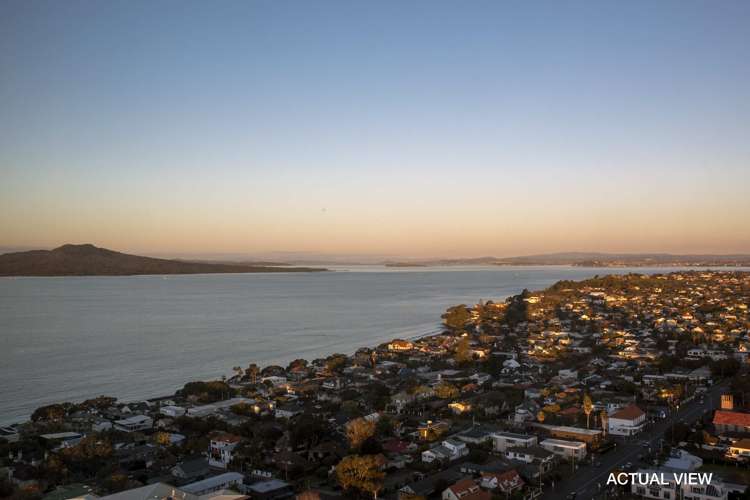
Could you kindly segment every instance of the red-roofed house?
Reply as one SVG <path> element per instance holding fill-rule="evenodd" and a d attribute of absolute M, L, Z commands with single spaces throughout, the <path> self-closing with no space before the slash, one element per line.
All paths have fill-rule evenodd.
<path fill-rule="evenodd" d="M 462 479 L 444 490 L 442 494 L 442 500 L 491 500 L 492 495 L 487 491 L 481 489 L 473 479 Z"/>
<path fill-rule="evenodd" d="M 482 487 L 494 490 L 498 490 L 506 494 L 512 494 L 514 491 L 522 489 L 525 483 L 518 473 L 514 468 L 505 472 L 488 472 L 482 473 L 481 483 Z"/>
<path fill-rule="evenodd" d="M 645 424 L 646 415 L 636 404 L 631 404 L 610 414 L 608 420 L 608 432 L 613 435 L 630 436 L 639 433 L 643 428 Z"/>
<path fill-rule="evenodd" d="M 727 432 L 750 433 L 750 414 L 746 413 L 723 410 L 717 410 L 714 415 L 713 423 L 718 433 L 719 432 Z"/>
<path fill-rule="evenodd" d="M 393 453 L 406 453 L 414 450 L 418 447 L 412 443 L 407 442 L 402 440 L 392 439 L 383 443 L 382 447 L 385 451 Z"/>

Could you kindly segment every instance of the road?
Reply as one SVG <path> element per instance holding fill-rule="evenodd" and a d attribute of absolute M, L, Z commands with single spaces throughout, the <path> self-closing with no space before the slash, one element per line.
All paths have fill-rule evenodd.
<path fill-rule="evenodd" d="M 630 438 L 618 438 L 616 448 L 602 455 L 598 455 L 594 460 L 602 463 L 599 467 L 591 466 L 591 459 L 587 458 L 585 465 L 581 464 L 575 472 L 569 471 L 569 477 L 552 488 L 547 488 L 541 499 L 546 500 L 557 500 L 564 499 L 571 493 L 576 493 L 576 500 L 587 500 L 595 497 L 598 493 L 603 492 L 610 471 L 624 465 L 629 462 L 637 464 L 639 454 L 647 454 L 649 450 L 654 451 L 660 446 L 660 441 L 670 429 L 673 421 L 677 422 L 681 421 L 690 424 L 697 420 L 706 412 L 719 406 L 720 397 L 727 389 L 727 383 L 712 387 L 705 395 L 703 404 L 697 399 L 681 406 L 677 412 L 662 420 L 649 424 L 641 434 Z"/>

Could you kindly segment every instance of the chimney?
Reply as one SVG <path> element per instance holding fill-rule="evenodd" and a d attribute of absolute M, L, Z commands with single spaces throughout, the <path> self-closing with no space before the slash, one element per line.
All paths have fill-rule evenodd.
<path fill-rule="evenodd" d="M 724 394 L 722 395 L 721 396 L 721 409 L 724 410 L 733 410 L 733 395 L 731 394 Z"/>

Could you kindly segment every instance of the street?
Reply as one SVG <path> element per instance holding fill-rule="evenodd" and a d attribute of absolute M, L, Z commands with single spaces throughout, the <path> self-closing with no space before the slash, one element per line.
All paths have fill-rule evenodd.
<path fill-rule="evenodd" d="M 542 498 L 546 500 L 565 499 L 570 493 L 576 493 L 576 499 L 585 500 L 593 498 L 599 491 L 603 493 L 609 473 L 613 470 L 630 462 L 636 468 L 647 464 L 639 464 L 638 454 L 646 455 L 659 447 L 660 441 L 669 431 L 673 422 L 683 421 L 687 424 L 691 424 L 702 416 L 704 412 L 718 407 L 721 394 L 727 390 L 727 384 L 720 384 L 706 391 L 703 404 L 697 398 L 681 406 L 678 411 L 664 419 L 651 424 L 639 435 L 627 438 L 620 437 L 616 438 L 617 446 L 613 450 L 601 455 L 596 455 L 594 461 L 602 462 L 598 468 L 593 465 L 590 456 L 586 459 L 570 477 L 555 485 L 554 489 L 548 488 Z"/>

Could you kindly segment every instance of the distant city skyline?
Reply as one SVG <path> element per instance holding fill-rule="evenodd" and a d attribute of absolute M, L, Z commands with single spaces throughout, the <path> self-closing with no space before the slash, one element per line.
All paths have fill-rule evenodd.
<path fill-rule="evenodd" d="M 65 243 L 85 243 L 142 255 L 266 255 L 283 252 L 423 258 L 510 256 L 569 251 L 698 254 L 750 253 L 750 29 L 750 2 L 587 2 L 320 2 L 66 2 L 9 0 L 0 7 L 0 248 L 52 248 Z"/>

